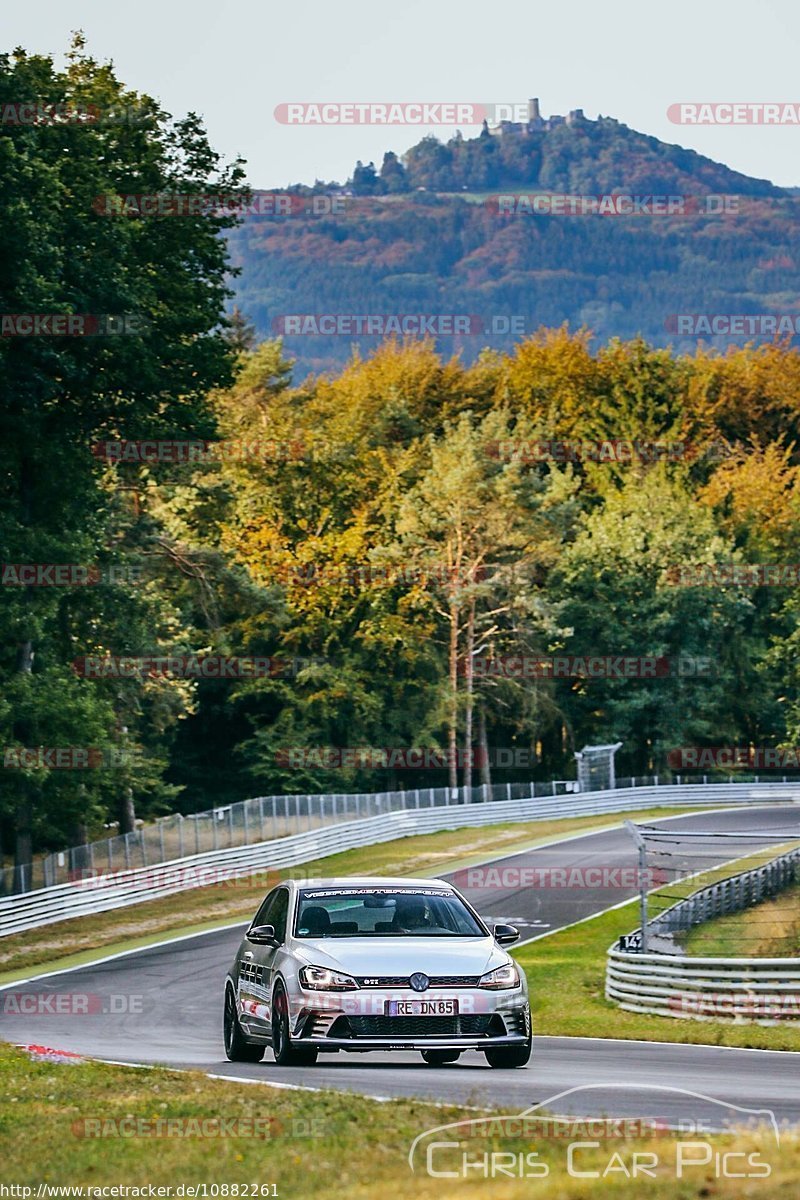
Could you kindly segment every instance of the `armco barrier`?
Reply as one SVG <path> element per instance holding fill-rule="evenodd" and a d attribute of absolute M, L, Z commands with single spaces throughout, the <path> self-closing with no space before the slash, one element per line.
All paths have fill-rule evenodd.
<path fill-rule="evenodd" d="M 606 976 L 606 997 L 628 1011 L 701 1020 L 732 1020 L 774 1023 L 784 1020 L 800 1020 L 800 959 L 682 957 L 679 953 L 656 952 L 646 953 L 620 949 L 617 942 L 608 952 Z M 743 910 L 778 894 L 800 877 L 800 850 L 793 850 L 759 867 L 726 878 L 693 893 L 647 923 L 648 939 L 658 937 L 662 943 L 673 935 L 723 915 Z"/>
<path fill-rule="evenodd" d="M 406 810 L 351 821 L 246 846 L 189 856 L 161 864 L 114 873 L 106 883 L 101 879 L 69 883 L 12 896 L 0 901 L 0 936 L 75 917 L 103 912 L 261 871 L 291 867 L 349 849 L 442 829 L 631 811 L 641 808 L 694 805 L 709 806 L 733 803 L 762 803 L 771 796 L 782 801 L 800 800 L 800 786 L 757 784 L 668 785 L 625 788 L 553 798 L 533 798 Z"/>
<path fill-rule="evenodd" d="M 608 953 L 606 981 L 606 997 L 628 1011 L 701 1020 L 743 1020 L 767 1023 L 800 1019 L 800 959 L 684 958 L 669 955 L 628 953 L 612 948 Z"/>
<path fill-rule="evenodd" d="M 737 912 L 777 895 L 800 878 L 800 850 L 795 849 L 762 865 L 728 877 L 698 890 L 665 910 L 647 924 L 648 937 L 671 940 L 675 933 L 683 932 L 715 918 Z M 661 952 L 669 953 L 662 947 Z M 681 952 L 676 946 L 676 954 Z"/>

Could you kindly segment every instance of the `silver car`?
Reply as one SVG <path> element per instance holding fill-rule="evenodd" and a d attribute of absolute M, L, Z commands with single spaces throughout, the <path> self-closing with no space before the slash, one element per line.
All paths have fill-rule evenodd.
<path fill-rule="evenodd" d="M 267 895 L 246 933 L 225 983 L 224 1036 L 226 1055 L 232 1061 L 260 1061 L 269 1045 L 279 1065 L 311 1065 L 319 1052 L 420 1051 L 425 1062 L 434 1066 L 454 1062 L 467 1049 L 483 1051 L 491 1067 L 522 1067 L 528 1062 L 533 1044 L 526 977 L 503 948 L 520 937 L 512 926 L 496 925 L 492 931 L 454 887 L 442 880 L 374 878 L 336 878 L 309 883 L 283 882 Z"/>

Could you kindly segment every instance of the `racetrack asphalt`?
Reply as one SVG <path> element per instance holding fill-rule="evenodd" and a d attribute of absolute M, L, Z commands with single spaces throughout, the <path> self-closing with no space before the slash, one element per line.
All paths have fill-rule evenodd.
<path fill-rule="evenodd" d="M 724 1125 L 721 1105 L 771 1110 L 779 1120 L 800 1124 L 800 1054 L 640 1041 L 593 1038 L 535 1037 L 533 1058 L 526 1069 L 492 1070 L 478 1052 L 468 1052 L 449 1067 L 424 1067 L 417 1052 L 322 1055 L 314 1067 L 277 1068 L 268 1049 L 263 1064 L 227 1063 L 222 1047 L 221 1020 L 223 982 L 247 923 L 170 942 L 0 989 L 0 1037 L 21 1045 L 37 1044 L 107 1060 L 200 1069 L 211 1074 L 266 1083 L 347 1090 L 382 1098 L 417 1096 L 443 1102 L 518 1112 L 558 1096 L 553 1110 L 564 1113 L 650 1117 L 671 1123 L 704 1121 L 716 1128 Z M 594 914 L 635 895 L 635 886 L 618 886 L 621 871 L 635 869 L 638 857 L 631 837 L 621 826 L 506 856 L 476 870 L 498 869 L 499 875 L 455 873 L 454 880 L 488 921 L 517 924 L 524 941 Z M 753 831 L 755 837 L 727 840 L 725 853 L 732 859 L 762 845 L 757 832 L 800 838 L 800 813 L 795 805 L 767 805 L 699 813 L 647 823 L 687 833 Z M 40 1011 L 31 1016 L 18 1011 L 12 997 L 68 995 L 67 1012 Z M 605 886 L 547 886 L 554 870 L 583 871 L 588 879 L 597 879 L 599 867 Z M 695 837 L 690 840 L 696 868 L 719 861 L 721 842 Z M 531 868 L 546 885 L 530 887 Z M 40 1006 L 57 1008 L 57 1000 Z"/>

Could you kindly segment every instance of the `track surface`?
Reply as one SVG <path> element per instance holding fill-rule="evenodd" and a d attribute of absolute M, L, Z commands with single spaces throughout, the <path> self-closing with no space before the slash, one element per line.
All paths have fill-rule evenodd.
<path fill-rule="evenodd" d="M 0 1035 L 9 1042 L 41 1044 L 105 1059 L 198 1068 L 215 1074 L 310 1087 L 333 1087 L 381 1097 L 418 1096 L 446 1102 L 496 1106 L 515 1113 L 574 1087 L 581 1090 L 556 1102 L 555 1111 L 591 1114 L 638 1115 L 670 1120 L 705 1121 L 716 1127 L 725 1123 L 718 1104 L 707 1104 L 684 1093 L 686 1087 L 726 1104 L 774 1111 L 778 1119 L 800 1124 L 800 1055 L 674 1044 L 537 1036 L 530 1066 L 517 1071 L 492 1071 L 478 1052 L 466 1052 L 457 1064 L 442 1068 L 423 1067 L 417 1053 L 324 1055 L 315 1067 L 290 1070 L 276 1068 L 270 1057 L 262 1064 L 229 1064 L 221 1048 L 221 986 L 245 926 L 238 926 L 127 954 L 115 959 L 0 990 Z M 455 879 L 487 919 L 518 924 L 524 940 L 598 912 L 635 894 L 632 888 L 468 888 L 463 873 Z M 497 868 L 635 868 L 637 851 L 622 827 L 495 860 Z M 652 822 L 666 829 L 765 832 L 800 837 L 800 812 L 786 805 L 721 811 Z M 21 1014 L 13 1011 L 15 997 L 34 993 L 47 997 L 68 994 L 70 1006 L 89 1006 L 90 1012 Z M 702 848 L 710 850 L 709 862 L 718 863 L 721 843 L 698 839 L 692 843 L 697 869 L 703 865 Z M 725 843 L 732 859 L 764 843 L 737 839 Z M 44 1009 L 59 1002 L 44 999 Z"/>

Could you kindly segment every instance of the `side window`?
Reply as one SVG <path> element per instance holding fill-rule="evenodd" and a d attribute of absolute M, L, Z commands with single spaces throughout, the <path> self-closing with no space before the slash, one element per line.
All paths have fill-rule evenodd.
<path fill-rule="evenodd" d="M 276 895 L 274 902 L 270 908 L 266 923 L 272 924 L 275 929 L 276 938 L 280 944 L 285 941 L 289 906 L 289 894 L 285 888 L 280 888 Z"/>
<path fill-rule="evenodd" d="M 289 904 L 288 891 L 284 888 L 278 888 L 269 894 L 262 904 L 252 925 L 273 925 L 277 940 L 282 943 L 285 939 Z"/>
<path fill-rule="evenodd" d="M 252 922 L 252 926 L 274 923 L 268 918 L 267 914 L 277 895 L 277 889 L 273 889 L 267 896 L 260 907 Z"/>

